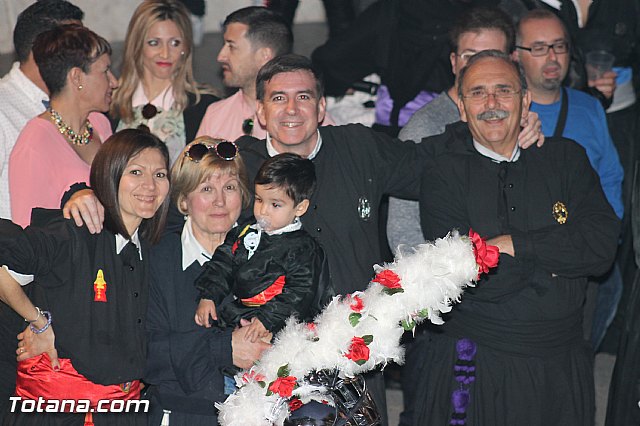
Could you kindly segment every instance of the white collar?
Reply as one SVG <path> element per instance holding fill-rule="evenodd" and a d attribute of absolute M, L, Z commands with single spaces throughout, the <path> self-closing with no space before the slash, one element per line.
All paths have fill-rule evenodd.
<path fill-rule="evenodd" d="M 296 216 L 292 223 L 281 228 L 271 231 L 265 231 L 257 222 L 249 227 L 255 229 L 268 234 L 269 235 L 279 235 L 285 233 L 296 231 L 302 228 L 302 224 L 300 218 Z"/>
<path fill-rule="evenodd" d="M 135 233 L 132 235 L 130 240 L 128 240 L 119 234 L 115 234 L 116 254 L 120 254 L 128 242 L 130 241 L 138 248 L 139 258 L 142 261 L 142 252 L 140 248 L 140 242 L 138 234 L 138 229 L 136 229 Z"/>
<path fill-rule="evenodd" d="M 520 148 L 517 142 L 510 158 L 505 157 L 495 152 L 484 146 L 478 142 L 474 138 L 473 142 L 474 148 L 482 155 L 491 159 L 495 162 L 503 162 L 505 161 L 510 162 L 514 162 L 518 160 L 520 155 Z"/>
<path fill-rule="evenodd" d="M 318 129 L 317 132 L 317 140 L 316 145 L 314 149 L 306 159 L 312 160 L 318 153 L 321 147 L 322 143 L 322 138 Z M 271 157 L 280 154 L 273 146 L 271 142 L 271 137 L 267 132 L 266 141 L 266 146 L 268 154 Z"/>
<path fill-rule="evenodd" d="M 186 221 L 181 235 L 182 255 L 182 269 L 185 270 L 196 261 L 202 266 L 206 262 L 211 259 L 213 253 L 209 253 L 198 241 L 194 235 L 193 232 L 191 217 L 188 217 Z"/>
<path fill-rule="evenodd" d="M 558 0 L 541 0 L 541 2 L 557 10 L 560 10 L 562 3 Z M 579 16 L 580 12 L 580 11 L 578 7 L 576 5 L 576 10 Z M 572 0 L 574 3 L 575 5 L 575 0 Z"/>
<path fill-rule="evenodd" d="M 132 105 L 135 109 L 135 107 L 143 106 L 150 103 L 158 108 L 163 111 L 167 111 L 170 110 L 174 103 L 174 97 L 172 85 L 170 84 L 152 100 L 150 100 L 146 97 L 142 83 L 139 83 L 132 97 Z"/>

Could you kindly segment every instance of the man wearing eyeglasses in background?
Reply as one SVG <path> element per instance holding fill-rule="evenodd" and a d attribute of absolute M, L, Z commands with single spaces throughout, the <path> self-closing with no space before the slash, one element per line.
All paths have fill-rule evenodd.
<path fill-rule="evenodd" d="M 620 222 L 604 196 L 597 177 L 582 148 L 566 138 L 550 138 L 538 149 L 521 150 L 517 143 L 521 119 L 526 116 L 530 102 L 527 84 L 517 64 L 501 51 L 489 50 L 473 55 L 458 76 L 458 105 L 463 123 L 449 125 L 444 134 L 428 138 L 420 146 L 429 152 L 421 180 L 420 211 L 423 235 L 428 240 L 444 236 L 454 227 L 466 232 L 470 228 L 488 238 L 487 243 L 498 247 L 500 254 L 498 268 L 478 281 L 445 318 L 444 325 L 425 331 L 428 340 L 418 364 L 408 365 L 422 384 L 416 389 L 414 413 L 411 419 L 403 419 L 402 425 L 542 425 L 588 426 L 594 423 L 594 391 L 592 353 L 585 347 L 582 334 L 582 305 L 586 289 L 587 276 L 604 273 L 614 260 Z"/>
<path fill-rule="evenodd" d="M 561 86 L 569 69 L 570 57 L 568 35 L 562 21 L 553 13 L 544 9 L 536 9 L 523 16 L 517 28 L 517 57 L 527 80 L 532 99 L 531 110 L 537 112 L 542 123 L 542 130 L 545 136 L 562 136 L 573 140 L 584 147 L 592 166 L 598 174 L 602 188 L 609 202 L 620 219 L 623 215 L 622 188 L 623 170 L 615 147 L 609 133 L 605 112 L 597 99 L 584 92 Z M 613 319 L 622 293 L 622 280 L 618 266 L 615 263 L 610 272 L 592 285 L 591 289 L 594 293 L 595 314 L 593 314 L 594 305 L 589 303 L 586 312 L 585 325 L 593 347 L 596 350 L 604 337 L 607 328 Z M 593 302 L 590 296 L 587 301 Z"/>

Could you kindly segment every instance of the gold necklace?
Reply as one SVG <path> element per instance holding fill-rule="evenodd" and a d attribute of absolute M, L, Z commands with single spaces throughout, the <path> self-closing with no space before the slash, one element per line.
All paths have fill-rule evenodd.
<path fill-rule="evenodd" d="M 71 127 L 64 123 L 59 113 L 51 108 L 49 108 L 49 113 L 53 122 L 56 126 L 61 134 L 66 137 L 69 142 L 75 145 L 87 145 L 91 141 L 93 132 L 93 128 L 89 121 L 85 120 L 84 128 L 86 129 L 80 134 L 76 133 Z"/>

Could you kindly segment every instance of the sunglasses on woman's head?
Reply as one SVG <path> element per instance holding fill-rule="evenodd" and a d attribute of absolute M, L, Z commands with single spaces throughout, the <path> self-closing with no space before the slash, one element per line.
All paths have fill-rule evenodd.
<path fill-rule="evenodd" d="M 235 143 L 224 140 L 213 146 L 202 143 L 198 143 L 194 144 L 185 152 L 185 156 L 196 163 L 202 160 L 202 159 L 208 152 L 214 153 L 221 159 L 229 161 L 234 159 L 238 154 L 238 148 Z"/>

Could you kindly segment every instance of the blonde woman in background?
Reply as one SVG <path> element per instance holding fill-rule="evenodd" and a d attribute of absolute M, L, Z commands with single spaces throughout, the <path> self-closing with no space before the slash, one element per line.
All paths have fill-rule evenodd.
<path fill-rule="evenodd" d="M 194 80 L 192 66 L 193 43 L 191 23 L 188 10 L 182 3 L 176 0 L 145 0 L 136 9 L 130 21 L 125 41 L 122 71 L 119 83 L 119 89 L 115 92 L 110 111 L 114 129 L 142 127 L 148 129 L 166 143 L 173 163 L 187 143 L 194 139 L 202 118 L 209 104 L 218 100 L 212 90 L 199 84 Z"/>

